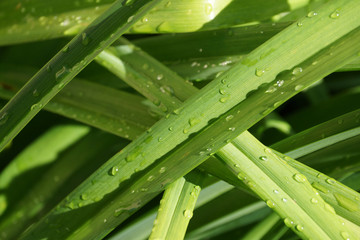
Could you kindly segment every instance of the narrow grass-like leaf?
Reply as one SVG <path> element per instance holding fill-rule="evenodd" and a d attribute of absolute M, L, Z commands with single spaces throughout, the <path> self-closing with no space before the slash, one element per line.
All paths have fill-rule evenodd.
<path fill-rule="evenodd" d="M 31 191 L 25 191 L 24 187 L 30 187 L 24 182 L 18 183 L 15 179 L 11 183 L 12 188 L 16 187 L 19 191 L 20 196 L 9 196 L 9 207 L 0 221 L 0 231 L 3 237 L 10 239 L 15 239 L 32 223 L 43 216 L 45 213 L 51 209 L 70 192 L 83 180 L 87 177 L 109 157 L 117 151 L 116 149 L 123 147 L 127 144 L 127 141 L 120 141 L 116 136 L 105 134 L 99 131 L 93 131 L 79 141 L 71 148 L 64 151 L 56 156 L 56 160 L 43 172 L 41 168 L 32 179 L 26 178 L 27 182 L 31 183 Z M 65 140 L 71 136 L 69 132 L 73 126 L 56 127 L 57 132 L 62 135 L 55 138 L 53 133 L 53 138 L 49 140 L 48 135 L 55 132 L 51 131 L 46 135 L 38 140 L 32 147 L 37 155 L 43 151 L 54 151 L 52 141 L 59 141 L 60 136 Z M 25 180 L 27 171 L 18 177 Z M 30 157 L 25 151 L 21 154 Z M 87 198 L 88 196 L 82 194 L 82 198 Z M 16 160 L 11 163 L 17 163 L 21 166 Z M 42 159 L 33 157 L 29 159 Z M 89 130 L 85 127 L 80 127 L 86 130 Z M 75 207 L 69 204 L 69 208 Z M 29 157 L 24 159 L 28 161 Z M 42 143 L 39 147 L 40 141 Z"/>
<path fill-rule="evenodd" d="M 156 218 L 152 232 L 149 239 L 183 239 L 189 222 L 193 215 L 193 212 L 197 198 L 198 198 L 201 188 L 199 185 L 196 185 L 188 181 L 184 178 L 180 178 L 168 186 L 165 191 L 159 207 L 158 214 Z"/>
<path fill-rule="evenodd" d="M 352 189 L 349 188 L 334 179 L 323 174 L 305 165 L 293 160 L 293 159 L 284 157 L 284 159 L 287 159 L 290 166 L 291 166 L 298 170 L 307 177 L 308 181 L 311 183 L 313 187 L 319 191 L 322 198 L 328 203 L 333 206 L 337 214 L 353 222 L 360 227 L 360 202 L 357 200 L 360 199 L 360 194 Z"/>
<path fill-rule="evenodd" d="M 359 125 L 360 114 L 360 110 L 356 110 L 338 117 L 316 126 L 286 139 L 271 146 L 281 152 L 287 152 L 286 154 L 294 158 L 298 158 L 307 154 L 308 153 L 327 147 L 331 145 L 358 135 L 360 130 Z"/>
<path fill-rule="evenodd" d="M 243 240 L 261 240 L 266 233 L 280 220 L 280 218 L 276 213 L 272 213 L 254 227 L 241 239 Z"/>
<path fill-rule="evenodd" d="M 40 70 L 17 94 L 0 112 L 1 125 L 0 134 L 0 150 L 4 148 L 8 142 L 12 140 L 17 134 L 43 107 L 53 97 L 85 67 L 97 55 L 125 32 L 133 23 L 141 18 L 155 6 L 160 0 L 147 1 L 143 0 L 139 0 L 135 1 L 130 4 L 123 6 L 123 1 L 117 1 L 85 30 L 71 41 Z M 36 90 L 40 93 L 35 98 L 32 94 Z"/>
<path fill-rule="evenodd" d="M 269 214 L 269 210 L 263 202 L 256 202 L 235 211 L 209 223 L 188 233 L 185 237 L 185 239 L 206 239 L 236 228 L 249 222 L 250 217 L 250 222 L 258 220 Z M 247 219 L 248 221 L 244 220 Z"/>
<path fill-rule="evenodd" d="M 117 90 L 98 84 L 78 79 L 75 79 L 47 104 L 44 109 L 90 125 L 127 139 L 134 139 L 149 128 L 157 121 L 156 112 L 153 112 L 151 108 L 145 105 L 146 101 L 141 97 L 122 91 Z M 24 77 L 25 73 L 17 74 L 11 71 L 0 72 L 1 81 L 7 89 L 0 87 L 0 97 L 8 99 L 25 83 L 26 77 Z M 33 95 L 39 94 L 36 90 Z"/>
<path fill-rule="evenodd" d="M 0 173 L 0 215 L 3 215 L 9 208 L 13 208 L 20 199 L 20 196 L 29 191 L 30 183 L 34 184 L 33 178 L 39 174 L 39 169 L 54 162 L 59 154 L 63 151 L 68 148 L 89 132 L 89 128 L 85 126 L 75 125 L 65 125 L 61 126 L 58 126 L 47 132 L 24 150 Z M 17 191 L 12 191 L 14 187 L 14 182 L 19 181 L 20 176 L 23 182 L 28 184 L 17 185 Z M 34 171 L 36 171 L 26 177 L 23 173 Z"/>
<path fill-rule="evenodd" d="M 150 234 L 153 223 L 156 217 L 156 209 L 153 209 L 147 214 L 139 218 L 139 220 L 133 223 L 130 227 L 126 227 L 125 229 L 121 230 L 110 238 L 111 240 L 130 239 L 143 239 L 147 238 Z M 195 208 L 198 208 L 211 201 L 234 188 L 234 186 L 228 184 L 222 181 L 219 181 L 204 187 L 201 191 L 197 201 L 196 202 Z M 144 229 L 141 232 L 140 229 Z"/>
<path fill-rule="evenodd" d="M 283 163 L 281 158 L 279 158 L 267 148 L 263 146 L 264 152 L 262 157 L 257 150 L 262 145 L 257 140 L 250 135 L 246 134 L 247 142 L 234 140 L 235 147 L 226 146 L 218 154 L 222 156 L 229 168 L 243 181 L 265 201 L 269 207 L 274 209 L 284 220 L 285 224 L 289 227 L 301 237 L 324 239 L 337 239 L 344 235 L 356 237 L 349 227 L 343 226 L 341 221 L 336 214 L 333 208 L 321 198 L 304 176 L 296 170 Z"/>
<path fill-rule="evenodd" d="M 274 15 L 289 9 L 287 3 L 274 0 L 256 0 L 245 5 L 240 2 L 234 2 L 230 0 L 216 1 L 211 2 L 203 0 L 173 0 L 171 1 L 163 1 L 130 29 L 130 32 L 138 33 L 181 32 L 185 32 L 218 28 L 230 27 L 234 25 L 268 20 Z M 109 8 L 115 0 L 77 2 L 69 1 L 54 1 L 49 4 L 45 4 L 39 1 L 34 1 L 27 3 L 13 1 L 0 2 L 0 45 L 18 43 L 37 40 L 41 40 L 58 37 L 75 35 L 81 31 L 86 27 L 97 17 Z M 263 6 L 260 11 L 258 6 Z"/>

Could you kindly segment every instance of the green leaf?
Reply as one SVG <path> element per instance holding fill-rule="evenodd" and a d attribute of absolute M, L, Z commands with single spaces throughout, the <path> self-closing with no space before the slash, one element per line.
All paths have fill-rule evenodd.
<path fill-rule="evenodd" d="M 8 142 L 12 140 L 17 134 L 43 107 L 53 97 L 70 81 L 97 55 L 125 32 L 134 22 L 142 17 L 154 7 L 160 0 L 148 1 L 142 0 L 138 0 L 129 5 L 123 6 L 121 1 L 116 2 L 103 14 L 98 18 L 86 29 L 69 43 L 42 68 L 17 94 L 0 112 L 0 121 L 2 126 L 0 130 L 0 151 L 4 148 Z M 32 93 L 36 90 L 40 93 L 35 98 Z"/>
<path fill-rule="evenodd" d="M 263 146 L 264 152 L 259 155 L 258 149 L 262 144 L 249 134 L 243 133 L 246 137 L 248 141 L 243 141 L 244 137 L 234 140 L 234 146 L 227 146 L 218 153 L 225 161 L 227 165 L 240 180 L 244 181 L 245 184 L 264 200 L 269 207 L 274 209 L 284 220 L 284 223 L 298 235 L 304 238 L 329 239 L 335 239 L 343 236 L 356 237 L 349 226 L 343 226 L 341 219 L 337 216 L 335 211 L 329 204 L 325 202 L 313 188 L 304 175 L 286 164 L 282 158 L 278 158 L 271 150 Z"/>
<path fill-rule="evenodd" d="M 30 174 L 27 178 L 22 175 L 26 172 L 37 170 L 37 174 L 39 174 L 39 170 L 43 167 L 54 162 L 59 154 L 63 151 L 68 148 L 89 132 L 89 128 L 85 126 L 73 125 L 65 125 L 61 126 L 55 127 L 46 133 L 30 145 L 15 158 L 11 162 L 0 174 L 0 188 L 2 193 L 0 195 L 0 215 L 3 215 L 7 211 L 9 207 L 13 207 L 20 199 L 20 195 L 28 191 L 30 184 L 34 179 L 35 174 Z M 28 184 L 23 184 L 17 187 L 17 191 L 11 191 L 10 186 L 14 185 L 13 181 L 15 181 L 21 176 L 23 182 Z"/>

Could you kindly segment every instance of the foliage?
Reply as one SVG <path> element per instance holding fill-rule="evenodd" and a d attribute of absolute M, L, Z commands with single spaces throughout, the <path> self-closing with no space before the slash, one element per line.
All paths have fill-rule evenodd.
<path fill-rule="evenodd" d="M 2 108 L 0 112 L 0 156 L 1 160 L 0 185 L 0 239 L 7 239 L 256 239 L 357 239 L 360 235 L 359 152 L 360 114 L 359 103 L 360 33 L 359 0 L 277 1 L 273 0 L 237 1 L 180 0 L 54 1 L 49 3 L 38 0 L 22 2 L 10 1 L 0 2 L 0 93 Z"/>

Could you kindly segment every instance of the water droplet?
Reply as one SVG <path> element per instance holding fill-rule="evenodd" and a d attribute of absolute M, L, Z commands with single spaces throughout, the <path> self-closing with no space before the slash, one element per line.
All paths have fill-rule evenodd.
<path fill-rule="evenodd" d="M 37 89 L 34 89 L 32 93 L 33 96 L 35 97 L 39 96 L 39 93 Z"/>
<path fill-rule="evenodd" d="M 83 193 L 83 195 L 82 193 L 80 197 L 81 199 L 82 200 L 87 200 L 88 198 L 87 194 Z"/>
<path fill-rule="evenodd" d="M 55 77 L 58 82 L 60 80 L 67 75 L 68 72 L 69 74 L 69 69 L 68 71 L 67 67 L 63 66 L 60 70 L 56 72 Z"/>
<path fill-rule="evenodd" d="M 166 171 L 166 167 L 161 167 L 159 171 L 160 174 L 161 172 L 161 174 L 165 172 Z"/>
<path fill-rule="evenodd" d="M 345 240 L 350 240 L 350 236 L 346 231 L 345 233 L 344 231 L 340 233 L 342 238 Z"/>
<path fill-rule="evenodd" d="M 236 128 L 235 127 L 231 127 L 227 129 L 230 131 L 235 131 Z"/>
<path fill-rule="evenodd" d="M 233 119 L 234 116 L 232 115 L 228 115 L 225 119 L 227 121 L 231 121 L 229 120 Z"/>
<path fill-rule="evenodd" d="M 129 24 L 132 20 L 133 22 L 134 16 L 133 14 L 132 16 L 130 16 L 127 20 L 127 21 Z"/>
<path fill-rule="evenodd" d="M 161 92 L 166 94 L 170 96 L 174 96 L 174 90 L 171 86 L 163 85 L 165 86 L 161 86 L 160 89 Z"/>
<path fill-rule="evenodd" d="M 312 182 L 312 186 L 316 189 L 324 193 L 328 193 L 329 191 L 327 188 L 323 186 L 316 182 L 314 182 L 313 184 Z"/>
<path fill-rule="evenodd" d="M 294 224 L 294 223 L 291 219 L 287 218 L 285 218 L 284 221 L 285 225 L 290 228 L 292 228 Z"/>
<path fill-rule="evenodd" d="M 69 48 L 70 47 L 66 46 L 62 49 L 62 52 L 66 53 L 67 51 L 68 53 Z"/>
<path fill-rule="evenodd" d="M 325 180 L 328 184 L 332 185 L 336 183 L 336 180 L 332 178 L 329 178 Z"/>
<path fill-rule="evenodd" d="M 344 196 L 344 195 L 338 193 L 334 193 L 334 195 L 336 199 L 340 206 L 346 209 L 351 212 L 359 211 L 360 209 L 360 204 L 356 203 L 356 202 L 349 198 Z"/>
<path fill-rule="evenodd" d="M 303 69 L 300 67 L 295 67 L 292 72 L 293 75 L 297 75 L 303 72 Z"/>
<path fill-rule="evenodd" d="M 190 118 L 188 121 L 191 127 L 192 126 L 196 125 L 201 122 L 200 119 L 194 118 Z"/>
<path fill-rule="evenodd" d="M 158 142 L 161 142 L 165 140 L 161 137 L 159 137 L 158 140 Z"/>
<path fill-rule="evenodd" d="M 159 32 L 171 32 L 172 30 L 172 28 L 170 24 L 168 23 L 170 22 L 165 22 L 167 21 L 163 22 L 157 26 L 156 30 Z"/>
<path fill-rule="evenodd" d="M 4 112 L 6 113 L 2 113 L 0 117 L 0 126 L 5 124 L 7 121 L 9 117 L 8 113 Z"/>
<path fill-rule="evenodd" d="M 185 210 L 183 213 L 184 217 L 188 219 L 191 219 L 193 215 L 193 212 L 190 210 Z"/>
<path fill-rule="evenodd" d="M 278 89 L 276 87 L 272 86 L 271 86 L 264 92 L 267 93 L 272 93 L 276 91 Z"/>
<path fill-rule="evenodd" d="M 293 179 L 298 182 L 301 183 L 306 181 L 307 179 L 306 178 L 303 174 L 297 173 L 293 175 Z"/>
<path fill-rule="evenodd" d="M 35 110 L 39 110 L 44 106 L 42 104 L 33 104 L 30 109 L 33 111 Z"/>
<path fill-rule="evenodd" d="M 87 46 L 89 42 L 89 38 L 88 38 L 86 33 L 84 32 L 81 34 L 82 44 L 86 46 L 86 44 Z"/>
<path fill-rule="evenodd" d="M 285 198 L 280 199 L 285 203 L 287 202 L 287 199 Z"/>
<path fill-rule="evenodd" d="M 117 174 L 118 170 L 119 170 L 117 166 L 113 166 L 115 167 L 112 167 L 110 171 L 110 175 L 115 176 Z"/>
<path fill-rule="evenodd" d="M 237 176 L 238 178 L 238 179 L 243 181 L 244 180 L 247 178 L 244 174 L 240 172 L 240 174 L 239 172 Z"/>
<path fill-rule="evenodd" d="M 316 204 L 318 203 L 318 200 L 315 198 L 311 198 L 310 202 L 311 200 L 311 203 Z"/>
<path fill-rule="evenodd" d="M 268 207 L 273 208 L 275 207 L 275 203 L 270 200 L 267 200 L 266 203 Z"/>
<path fill-rule="evenodd" d="M 298 22 L 297 25 L 298 27 L 302 27 L 303 25 L 303 23 L 302 22 Z"/>
<path fill-rule="evenodd" d="M 330 18 L 334 19 L 338 19 L 340 16 L 339 10 L 338 9 L 336 10 L 332 13 L 330 14 Z"/>
<path fill-rule="evenodd" d="M 324 203 L 324 206 L 325 210 L 335 215 L 336 213 L 333 207 L 330 205 L 326 203 Z"/>
<path fill-rule="evenodd" d="M 313 18 L 311 17 L 317 16 L 317 12 L 313 11 L 310 11 L 307 15 L 308 18 Z"/>
<path fill-rule="evenodd" d="M 157 75 L 156 79 L 159 80 L 163 79 L 163 74 L 158 74 L 160 75 Z"/>
<path fill-rule="evenodd" d="M 343 123 L 344 122 L 343 119 L 339 119 L 337 122 L 339 125 Z"/>
<path fill-rule="evenodd" d="M 227 90 L 223 88 L 222 87 L 219 91 L 219 92 L 221 95 L 225 95 L 227 92 Z"/>
<path fill-rule="evenodd" d="M 280 87 L 284 84 L 284 80 L 278 80 L 276 83 L 277 86 Z"/>
<path fill-rule="evenodd" d="M 303 87 L 303 85 L 296 85 L 295 87 L 295 91 L 300 91 Z"/>
<path fill-rule="evenodd" d="M 272 191 L 276 194 L 280 193 L 279 192 L 279 191 L 275 189 L 275 190 Z"/>
<path fill-rule="evenodd" d="M 219 99 L 219 102 L 224 103 L 228 100 L 228 97 L 223 97 Z"/>
<path fill-rule="evenodd" d="M 263 161 L 267 161 L 268 160 L 267 156 L 260 156 L 259 159 Z"/>
<path fill-rule="evenodd" d="M 255 74 L 258 78 L 259 77 L 263 76 L 263 75 L 265 72 L 265 70 L 263 69 L 256 69 Z"/>
<path fill-rule="evenodd" d="M 168 129 L 169 131 L 173 131 L 173 127 L 169 127 Z"/>
<path fill-rule="evenodd" d="M 226 79 L 224 77 L 222 80 L 221 78 L 221 83 L 224 84 L 226 84 Z"/>
<path fill-rule="evenodd" d="M 185 128 L 184 130 L 183 128 L 183 133 L 186 134 L 190 131 L 189 130 Z"/>
<path fill-rule="evenodd" d="M 176 109 L 172 112 L 176 115 L 179 115 L 181 112 L 182 108 L 177 108 L 179 109 Z"/>
<path fill-rule="evenodd" d="M 304 228 L 302 225 L 298 224 L 297 224 L 295 228 L 297 231 L 301 232 L 305 229 Z"/>
<path fill-rule="evenodd" d="M 147 180 L 148 182 L 149 180 L 149 182 L 154 180 L 156 178 L 152 175 L 148 177 Z"/>
<path fill-rule="evenodd" d="M 165 7 L 169 7 L 171 4 L 171 2 L 169 0 L 165 5 Z"/>
<path fill-rule="evenodd" d="M 213 8 L 212 4 L 208 3 L 206 3 L 205 6 L 205 12 L 208 16 L 209 15 L 212 13 L 213 9 Z"/>

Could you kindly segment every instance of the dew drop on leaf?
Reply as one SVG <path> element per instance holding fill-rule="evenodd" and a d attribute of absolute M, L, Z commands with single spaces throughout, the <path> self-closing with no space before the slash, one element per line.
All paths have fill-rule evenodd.
<path fill-rule="evenodd" d="M 159 171 L 160 174 L 161 172 L 161 174 L 165 172 L 166 171 L 166 167 L 161 167 Z"/>
<path fill-rule="evenodd" d="M 334 195 L 336 199 L 340 206 L 341 206 L 351 212 L 359 211 L 360 209 L 360 204 L 356 203 L 356 202 L 349 198 L 344 196 L 344 195 L 338 193 L 334 193 Z"/>
<path fill-rule="evenodd" d="M 89 39 L 86 33 L 85 32 L 81 34 L 81 39 L 82 43 L 84 46 L 88 45 L 89 41 Z"/>
<path fill-rule="evenodd" d="M 111 176 L 115 176 L 117 174 L 118 170 L 119 170 L 117 166 L 115 166 L 111 168 L 110 173 Z"/>
<path fill-rule="evenodd" d="M 66 66 L 63 66 L 60 70 L 56 72 L 55 77 L 57 81 L 61 80 L 64 76 L 65 77 L 68 72 L 69 74 L 69 71 Z"/>
<path fill-rule="evenodd" d="M 298 224 L 297 224 L 295 228 L 297 231 L 301 232 L 305 229 L 304 228 L 302 225 Z"/>
<path fill-rule="evenodd" d="M 310 202 L 313 204 L 317 204 L 318 202 L 319 201 L 315 198 L 311 198 Z"/>
<path fill-rule="evenodd" d="M 285 225 L 290 228 L 293 227 L 294 223 L 291 219 L 287 218 L 285 218 L 284 221 Z"/>
<path fill-rule="evenodd" d="M 154 180 L 156 178 L 152 175 L 148 177 L 147 181 L 149 181 L 149 182 Z"/>
<path fill-rule="evenodd" d="M 293 179 L 298 182 L 301 183 L 306 181 L 306 178 L 303 174 L 297 173 L 293 175 Z"/>
<path fill-rule="evenodd" d="M 191 219 L 193 215 L 193 212 L 190 210 L 185 210 L 183 213 L 184 217 L 188 219 Z"/>
<path fill-rule="evenodd" d="M 340 16 L 339 10 L 336 10 L 330 14 L 330 18 L 333 19 L 338 19 Z"/>
<path fill-rule="evenodd" d="M 266 203 L 268 207 L 273 208 L 275 207 L 275 203 L 270 200 L 267 200 Z"/>
<path fill-rule="evenodd" d="M 308 18 L 313 18 L 311 17 L 317 16 L 317 12 L 313 11 L 310 11 L 307 15 Z"/>
<path fill-rule="evenodd" d="M 260 156 L 259 159 L 263 161 L 267 161 L 268 160 L 267 156 Z"/>
<path fill-rule="evenodd" d="M 231 121 L 229 120 L 233 119 L 233 115 L 229 115 L 224 119 L 227 121 Z"/>
<path fill-rule="evenodd" d="M 227 92 L 227 90 L 223 88 L 222 87 L 219 91 L 219 92 L 221 95 L 225 95 Z"/>
<path fill-rule="evenodd" d="M 341 232 L 340 234 L 343 239 L 346 240 L 350 240 L 350 235 L 346 232 Z"/>
<path fill-rule="evenodd" d="M 39 110 L 44 106 L 41 104 L 34 104 L 31 106 L 31 110 L 33 111 L 35 110 Z"/>
<path fill-rule="evenodd" d="M 87 200 L 88 198 L 87 194 L 83 193 L 83 195 L 82 193 L 80 197 L 81 199 L 82 200 Z"/>
<path fill-rule="evenodd" d="M 327 183 L 331 185 L 335 184 L 336 183 L 335 179 L 331 178 L 329 178 L 325 180 L 326 182 Z"/>
<path fill-rule="evenodd" d="M 0 126 L 5 124 L 7 121 L 9 117 L 8 113 L 4 112 L 6 113 L 2 113 L 0 117 Z"/>
<path fill-rule="evenodd" d="M 213 8 L 212 4 L 208 3 L 206 3 L 205 6 L 205 13 L 206 15 L 210 15 L 212 13 L 213 9 Z"/>
<path fill-rule="evenodd" d="M 300 91 L 303 87 L 303 85 L 296 85 L 295 87 L 295 91 Z"/>
<path fill-rule="evenodd" d="M 255 71 L 255 75 L 258 77 L 260 77 L 264 75 L 265 71 L 264 69 L 256 69 Z"/>
<path fill-rule="evenodd" d="M 297 67 L 293 69 L 292 73 L 293 75 L 297 75 L 303 72 L 303 69 L 301 67 Z"/>
<path fill-rule="evenodd" d="M 242 173 L 240 171 L 240 174 L 239 172 L 237 176 L 239 180 L 245 180 L 246 178 L 246 176 Z"/>

